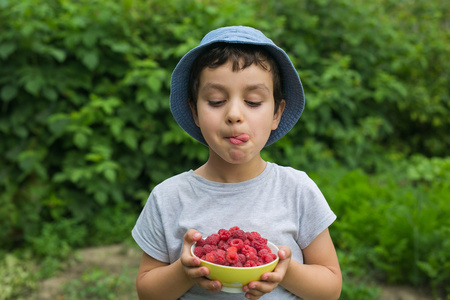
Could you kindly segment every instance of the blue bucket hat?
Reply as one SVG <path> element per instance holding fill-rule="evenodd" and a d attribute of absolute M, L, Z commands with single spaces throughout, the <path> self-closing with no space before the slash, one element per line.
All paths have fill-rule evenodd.
<path fill-rule="evenodd" d="M 171 83 L 170 105 L 172 114 L 179 125 L 190 135 L 202 144 L 207 145 L 199 127 L 195 123 L 188 101 L 188 88 L 190 75 L 193 64 L 197 57 L 205 51 L 207 47 L 215 43 L 246 44 L 259 45 L 273 57 L 278 64 L 281 76 L 282 88 L 286 105 L 279 124 L 278 128 L 272 132 L 265 146 L 270 145 L 285 135 L 296 123 L 300 117 L 304 108 L 305 101 L 303 88 L 297 72 L 285 51 L 277 46 L 259 30 L 250 27 L 242 26 L 230 26 L 217 29 L 210 32 L 201 40 L 200 45 L 194 48 L 184 55 L 177 65 L 172 74 Z"/>

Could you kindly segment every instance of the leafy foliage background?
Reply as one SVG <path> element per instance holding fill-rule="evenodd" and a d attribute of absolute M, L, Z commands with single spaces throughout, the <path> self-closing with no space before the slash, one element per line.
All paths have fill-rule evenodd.
<path fill-rule="evenodd" d="M 151 188 L 169 176 L 198 166 L 207 158 L 207 149 L 194 141 L 177 126 L 169 111 L 170 75 L 179 59 L 210 30 L 226 25 L 249 25 L 261 30 L 289 54 L 301 77 L 306 93 L 306 108 L 298 124 L 286 137 L 263 151 L 266 159 L 307 171 L 313 175 L 341 219 L 336 226 L 337 245 L 344 266 L 361 265 L 362 269 L 373 269 L 382 281 L 432 285 L 438 292 L 450 278 L 448 234 L 450 230 L 448 201 L 450 163 L 449 80 L 450 61 L 449 24 L 450 6 L 447 1 L 284 0 L 280 1 L 144 0 L 91 1 L 47 0 L 4 1 L 0 2 L 0 173 L 0 241 L 4 252 L 26 247 L 40 257 L 65 256 L 71 248 L 119 241 L 128 234 Z M 351 269 L 351 275 L 358 275 L 358 269 Z M 368 259 L 358 261 L 363 254 Z"/>

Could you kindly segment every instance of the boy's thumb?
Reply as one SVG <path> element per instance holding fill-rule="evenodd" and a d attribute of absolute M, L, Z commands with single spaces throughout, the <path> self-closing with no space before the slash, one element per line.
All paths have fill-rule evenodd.
<path fill-rule="evenodd" d="M 202 238 L 202 235 L 197 231 L 193 229 L 189 229 L 185 235 L 184 237 L 184 241 L 189 244 L 193 244 Z"/>
<path fill-rule="evenodd" d="M 279 248 L 278 255 L 281 260 L 288 258 L 291 256 L 291 252 L 289 247 L 284 246 L 280 246 Z"/>

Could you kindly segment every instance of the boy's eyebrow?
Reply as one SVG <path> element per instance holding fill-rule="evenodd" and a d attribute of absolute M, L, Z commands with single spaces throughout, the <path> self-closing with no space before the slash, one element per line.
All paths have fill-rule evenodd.
<path fill-rule="evenodd" d="M 270 93 L 270 91 L 268 87 L 264 84 L 260 83 L 262 84 L 256 84 L 247 86 L 246 89 L 247 91 L 260 90 L 264 91 L 265 92 Z"/>
<path fill-rule="evenodd" d="M 261 90 L 267 93 L 270 93 L 270 91 L 268 87 L 264 84 L 260 83 L 261 84 L 254 84 L 246 86 L 245 89 L 246 91 Z M 209 90 L 209 89 L 222 91 L 226 91 L 226 89 L 223 85 L 215 83 L 206 83 L 202 90 Z"/>
<path fill-rule="evenodd" d="M 214 90 L 225 91 L 225 87 L 220 84 L 214 83 L 208 83 L 201 89 L 204 90 Z"/>

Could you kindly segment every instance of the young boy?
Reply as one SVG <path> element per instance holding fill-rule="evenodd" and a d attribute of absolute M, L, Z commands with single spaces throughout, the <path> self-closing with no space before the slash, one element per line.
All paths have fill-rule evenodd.
<path fill-rule="evenodd" d="M 218 28 L 207 34 L 198 46 L 186 54 L 180 61 L 172 75 L 171 110 L 179 125 L 194 138 L 209 147 L 209 157 L 206 163 L 197 169 L 188 171 L 168 179 L 154 188 L 131 234 L 144 252 L 136 282 L 139 299 L 243 299 L 243 294 L 222 293 L 220 282 L 207 279 L 209 269 L 200 266 L 199 258 L 190 256 L 190 247 L 198 240 L 222 229 L 237 226 L 246 231 L 256 231 L 279 247 L 280 260 L 274 271 L 262 275 L 260 281 L 254 281 L 243 287 L 244 296 L 249 299 L 339 299 L 342 283 L 339 264 L 328 229 L 336 218 L 317 186 L 304 172 L 266 162 L 260 157 L 260 151 L 286 134 L 298 120 L 304 108 L 303 88 L 297 73 L 286 53 L 256 29 L 240 26 Z"/>

